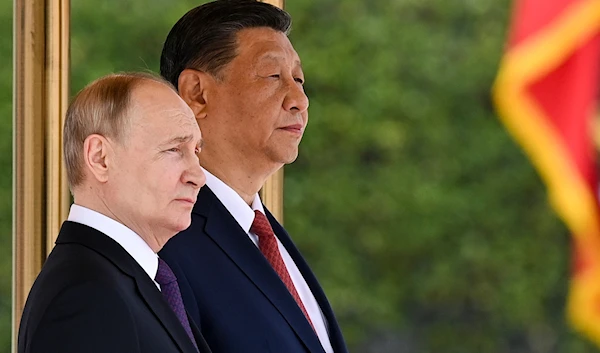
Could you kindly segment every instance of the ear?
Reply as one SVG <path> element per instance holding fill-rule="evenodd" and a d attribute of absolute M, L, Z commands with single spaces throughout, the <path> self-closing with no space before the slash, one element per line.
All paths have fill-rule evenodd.
<path fill-rule="evenodd" d="M 180 75 L 178 81 L 178 90 L 181 97 L 191 108 L 195 115 L 196 119 L 204 119 L 207 115 L 208 90 L 214 81 L 211 75 L 199 70 L 191 69 L 184 69 Z"/>
<path fill-rule="evenodd" d="M 97 134 L 92 134 L 87 137 L 84 142 L 84 163 L 87 170 L 86 174 L 94 177 L 98 182 L 103 183 L 108 182 L 108 165 L 107 161 L 110 147 L 109 142 L 104 136 Z"/>

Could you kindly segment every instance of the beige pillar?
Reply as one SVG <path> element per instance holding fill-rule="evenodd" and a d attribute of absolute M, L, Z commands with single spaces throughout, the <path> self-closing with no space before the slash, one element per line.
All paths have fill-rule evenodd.
<path fill-rule="evenodd" d="M 13 318 L 13 351 L 16 352 L 16 339 L 22 310 L 29 290 L 55 240 L 61 223 L 65 219 L 69 203 L 69 197 L 62 159 L 62 127 L 68 99 L 69 57 L 69 0 L 14 0 L 14 27 L 13 162 L 13 296 L 12 300 Z"/>

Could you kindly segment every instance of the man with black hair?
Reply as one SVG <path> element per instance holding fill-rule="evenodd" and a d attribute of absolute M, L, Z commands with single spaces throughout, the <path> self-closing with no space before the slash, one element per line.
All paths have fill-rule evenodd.
<path fill-rule="evenodd" d="M 315 276 L 287 233 L 262 204 L 258 192 L 268 177 L 297 157 L 299 144 L 308 121 L 308 99 L 303 89 L 304 77 L 299 57 L 287 36 L 291 27 L 291 18 L 286 12 L 272 5 L 250 0 L 218 0 L 193 9 L 183 16 L 171 30 L 164 45 L 161 60 L 161 75 L 177 87 L 180 95 L 193 111 L 202 132 L 204 144 L 199 157 L 207 179 L 192 213 L 192 226 L 169 241 L 159 255 L 171 265 L 178 278 L 186 308 L 213 350 L 222 353 L 256 352 L 315 353 L 343 353 L 347 351 L 340 329 L 329 303 Z"/>

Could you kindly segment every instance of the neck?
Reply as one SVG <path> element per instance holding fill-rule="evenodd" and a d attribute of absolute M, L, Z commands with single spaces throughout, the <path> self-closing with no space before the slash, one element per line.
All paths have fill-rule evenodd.
<path fill-rule="evenodd" d="M 118 210 L 113 207 L 107 202 L 102 193 L 96 193 L 93 188 L 89 188 L 85 191 L 81 190 L 79 192 L 73 191 L 73 195 L 74 203 L 102 214 L 122 224 L 133 231 L 144 240 L 153 251 L 157 253 L 161 250 L 165 243 L 160 239 L 169 239 L 156 233 L 156 230 L 138 226 L 136 222 L 132 222 L 129 218 L 120 216 Z"/>
<path fill-rule="evenodd" d="M 218 155 L 211 153 L 204 148 L 199 156 L 201 166 L 230 187 L 249 205 L 251 205 L 255 196 L 264 184 L 268 177 L 278 170 L 283 165 L 273 165 L 267 166 L 263 163 L 252 162 L 252 159 L 242 155 L 236 156 L 228 156 Z"/>

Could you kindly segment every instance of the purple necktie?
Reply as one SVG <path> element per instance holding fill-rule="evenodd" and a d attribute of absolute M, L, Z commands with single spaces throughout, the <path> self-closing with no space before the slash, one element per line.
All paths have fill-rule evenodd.
<path fill-rule="evenodd" d="M 183 303 L 176 277 L 166 262 L 159 258 L 158 269 L 156 276 L 156 282 L 160 285 L 162 294 L 176 315 L 195 347 L 198 348 L 191 329 Z"/>

